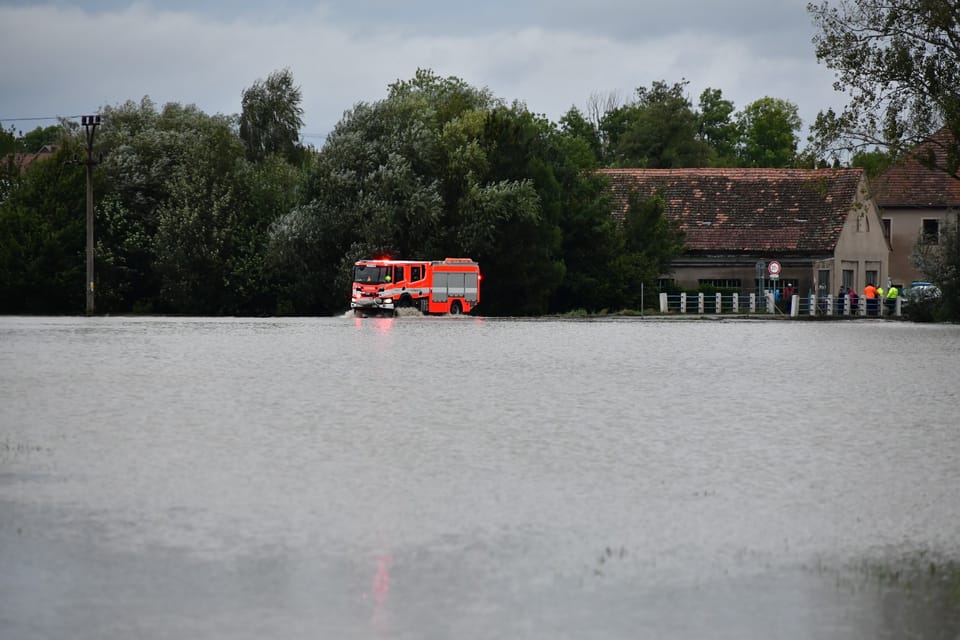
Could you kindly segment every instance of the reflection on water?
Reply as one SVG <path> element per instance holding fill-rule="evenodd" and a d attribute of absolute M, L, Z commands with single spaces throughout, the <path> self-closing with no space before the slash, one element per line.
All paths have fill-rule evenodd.
<path fill-rule="evenodd" d="M 960 474 L 956 410 L 960 328 L 885 322 L 799 323 L 769 322 L 531 321 L 408 317 L 359 319 L 2 318 L 0 327 L 0 622 L 15 638 L 316 638 L 635 638 L 955 638 L 960 632 L 960 505 L 955 496 Z"/>

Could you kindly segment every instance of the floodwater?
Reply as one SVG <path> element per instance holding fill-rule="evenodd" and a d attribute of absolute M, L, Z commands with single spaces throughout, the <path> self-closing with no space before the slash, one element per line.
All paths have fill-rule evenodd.
<path fill-rule="evenodd" d="M 957 638 L 960 633 L 960 328 L 881 321 L 822 322 L 609 320 L 541 321 L 406 317 L 387 319 L 7 318 L 0 318 L 0 637 L 13 639 L 510 638 L 797 638 Z"/>

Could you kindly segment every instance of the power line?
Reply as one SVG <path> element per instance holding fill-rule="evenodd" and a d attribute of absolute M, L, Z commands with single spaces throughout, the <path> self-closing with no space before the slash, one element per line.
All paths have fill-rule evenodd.
<path fill-rule="evenodd" d="M 77 118 L 83 117 L 79 113 L 78 115 L 60 116 L 44 116 L 24 117 L 10 118 L 0 117 L 0 122 L 29 121 L 53 120 Z"/>

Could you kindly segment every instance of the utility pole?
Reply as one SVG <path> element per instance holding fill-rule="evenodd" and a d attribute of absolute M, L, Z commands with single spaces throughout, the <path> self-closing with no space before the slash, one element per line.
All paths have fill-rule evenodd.
<path fill-rule="evenodd" d="M 90 116 L 82 116 L 82 124 L 85 129 L 87 149 L 86 170 L 86 315 L 93 315 L 95 307 L 94 302 L 94 211 L 93 188 L 93 167 L 99 163 L 93 159 L 93 147 L 96 129 L 101 123 L 101 118 L 98 114 Z"/>

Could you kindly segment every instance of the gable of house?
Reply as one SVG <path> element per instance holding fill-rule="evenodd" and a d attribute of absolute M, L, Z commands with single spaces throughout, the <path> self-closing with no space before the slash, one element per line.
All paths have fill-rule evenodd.
<path fill-rule="evenodd" d="M 676 222 L 685 235 L 685 244 L 689 253 L 723 253 L 797 255 L 827 255 L 833 252 L 852 209 L 858 201 L 858 194 L 863 178 L 863 169 L 711 169 L 697 168 L 661 170 L 635 169 L 605 169 L 600 172 L 609 177 L 613 204 L 613 215 L 623 220 L 628 210 L 631 193 L 636 193 L 642 200 L 658 194 L 665 200 L 665 215 Z"/>

